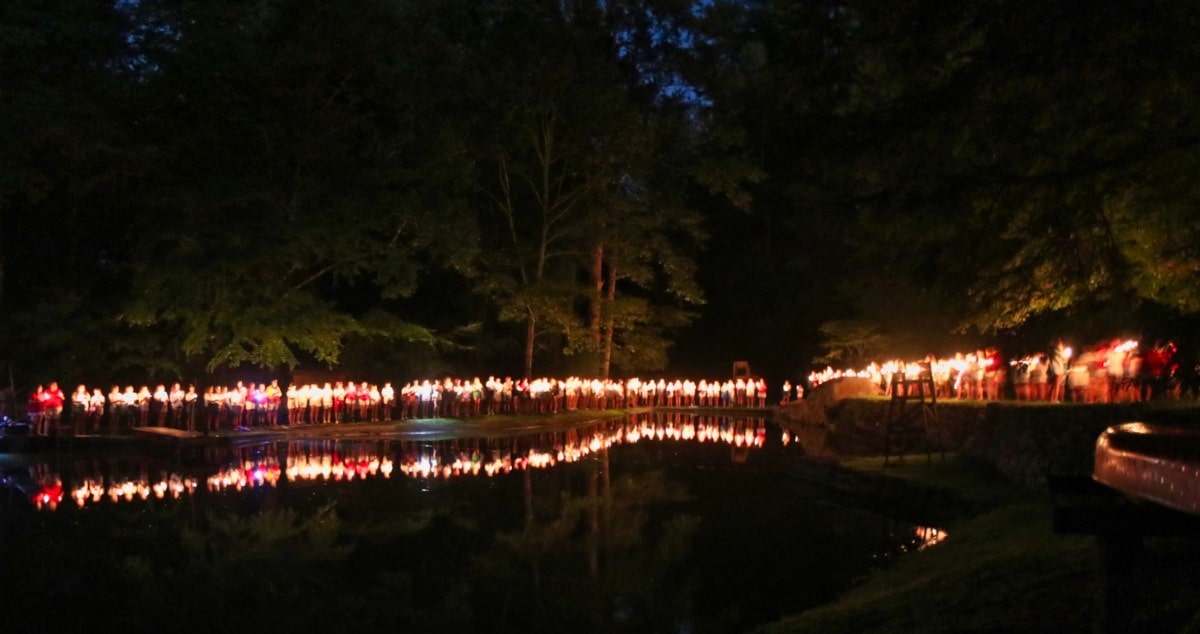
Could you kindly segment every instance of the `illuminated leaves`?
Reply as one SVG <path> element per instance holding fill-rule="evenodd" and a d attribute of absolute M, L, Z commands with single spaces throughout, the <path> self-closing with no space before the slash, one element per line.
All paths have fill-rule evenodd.
<path fill-rule="evenodd" d="M 835 320 L 822 323 L 819 327 L 824 354 L 813 359 L 814 363 L 824 365 L 836 365 L 840 367 L 862 367 L 865 361 L 876 357 L 887 349 L 890 339 L 881 332 L 878 325 L 870 322 L 850 320 Z"/>
<path fill-rule="evenodd" d="M 1200 86 L 1193 63 L 1195 15 L 1175 3 L 1156 4 L 1152 12 L 1109 6 L 1075 15 L 1053 2 L 1028 11 L 1011 4 L 922 6 L 917 3 L 896 3 L 884 8 L 857 8 L 861 26 L 846 51 L 860 61 L 850 79 L 853 98 L 847 103 L 848 135 L 862 134 L 862 145 L 851 145 L 848 157 L 867 167 L 854 181 L 868 196 L 861 199 L 862 220 L 876 247 L 857 266 L 879 263 L 892 275 L 909 279 L 942 295 L 941 310 L 958 315 L 961 329 L 986 331 L 1013 330 L 1042 315 L 1072 316 L 1107 305 L 1131 313 L 1144 303 L 1158 304 L 1179 315 L 1200 310 L 1195 291 L 1198 193 L 1195 185 L 1200 133 L 1190 112 L 1200 105 Z M 1059 26 L 1065 18 L 1075 25 L 1069 38 Z M 929 29 L 914 32 L 911 22 L 925 24 Z"/>

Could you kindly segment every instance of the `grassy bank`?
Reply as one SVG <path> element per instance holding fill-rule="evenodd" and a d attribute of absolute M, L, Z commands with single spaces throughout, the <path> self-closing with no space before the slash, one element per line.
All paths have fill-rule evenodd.
<path fill-rule="evenodd" d="M 898 478 L 913 484 L 950 493 L 982 511 L 946 524 L 947 541 L 901 558 L 893 567 L 881 570 L 831 604 L 779 621 L 760 630 L 775 633 L 952 632 L 1093 632 L 1099 583 L 1095 537 L 1055 535 L 1051 526 L 1052 499 L 1009 484 L 983 463 L 956 456 L 929 465 L 923 455 L 907 457 L 901 465 L 884 467 L 880 458 L 847 459 L 841 467 L 882 478 Z M 1132 576 L 1127 600 L 1132 607 L 1133 632 L 1200 632 L 1200 539 L 1148 538 Z"/>
<path fill-rule="evenodd" d="M 879 572 L 829 606 L 815 609 L 763 628 L 767 632 L 823 633 L 896 632 L 1030 631 L 1081 632 L 1091 631 L 1091 592 L 1094 585 L 1094 559 L 1091 538 L 1058 536 L 1052 532 L 1050 499 L 1037 498 L 1008 485 L 989 470 L 956 456 L 928 465 L 924 457 L 908 457 L 902 465 L 884 467 L 880 458 L 862 458 L 845 462 L 845 468 L 875 473 L 881 477 L 900 478 L 943 490 L 991 509 L 979 515 L 958 520 L 945 527 L 949 537 L 945 542 L 902 558 L 895 566 Z"/>

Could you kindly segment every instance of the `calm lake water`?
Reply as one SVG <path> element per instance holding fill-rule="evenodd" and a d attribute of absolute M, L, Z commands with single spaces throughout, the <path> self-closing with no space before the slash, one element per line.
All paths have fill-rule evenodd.
<path fill-rule="evenodd" d="M 823 487 L 795 478 L 797 464 L 821 449 L 819 438 L 792 440 L 764 419 L 653 413 L 550 433 L 504 438 L 267 441 L 154 454 L 54 455 L 35 463 L 6 462 L 0 494 L 0 556 L 7 631 L 361 631 L 365 628 L 437 632 L 737 632 L 830 601 L 865 575 L 904 552 L 937 543 L 945 534 L 843 504 Z"/>

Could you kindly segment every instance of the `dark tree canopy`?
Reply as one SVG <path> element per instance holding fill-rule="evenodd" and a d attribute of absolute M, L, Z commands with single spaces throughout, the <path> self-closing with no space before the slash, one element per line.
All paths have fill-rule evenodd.
<path fill-rule="evenodd" d="M 289 368 L 345 364 L 363 371 L 627 374 L 671 367 L 690 373 L 727 371 L 729 360 L 747 359 L 773 376 L 803 373 L 825 336 L 848 324 L 894 346 L 930 347 L 953 333 L 1038 339 L 1050 332 L 1187 329 L 1200 313 L 1200 193 L 1195 176 L 1200 159 L 1198 14 L 1189 2 L 923 2 L 793 1 L 641 2 L 449 1 L 69 2 L 14 0 L 0 10 L 0 339 L 19 375 L 104 379 L 110 375 L 181 377 L 238 367 Z"/>
<path fill-rule="evenodd" d="M 727 280 L 729 292 L 751 306 L 775 306 L 778 294 L 789 294 L 796 309 L 745 311 L 762 317 L 761 328 L 810 351 L 820 322 L 852 319 L 873 322 L 891 336 L 922 345 L 955 331 L 987 335 L 1076 331 L 1095 337 L 1114 327 L 1156 328 L 1196 315 L 1197 232 L 1200 220 L 1192 175 L 1197 155 L 1194 105 L 1199 87 L 1192 33 L 1198 17 L 1186 3 L 845 2 L 717 4 L 707 39 L 694 51 L 696 81 L 715 104 L 713 129 L 736 141 L 724 149 L 729 158 L 749 156 L 767 178 L 747 188 L 754 199 L 750 215 L 726 221 L 762 247 L 747 256 L 759 269 L 762 283 Z M 773 343 L 780 371 L 791 371 L 793 360 L 812 358 Z"/>

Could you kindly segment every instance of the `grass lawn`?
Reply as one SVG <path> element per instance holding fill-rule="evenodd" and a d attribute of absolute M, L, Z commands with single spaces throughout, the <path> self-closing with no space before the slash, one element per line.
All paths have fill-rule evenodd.
<path fill-rule="evenodd" d="M 972 631 L 1025 632 L 1030 631 L 1091 632 L 1095 582 L 1093 538 L 1058 536 L 1051 531 L 1051 500 L 1032 497 L 1015 489 L 990 472 L 959 457 L 949 456 L 944 464 L 936 458 L 931 466 L 923 456 L 908 456 L 902 465 L 883 467 L 881 458 L 863 458 L 846 461 L 845 467 L 905 479 L 948 490 L 992 509 L 946 526 L 947 541 L 903 558 L 894 566 L 879 572 L 835 602 L 762 628 L 767 632 L 859 633 L 864 632 L 955 632 Z"/>
<path fill-rule="evenodd" d="M 944 463 L 936 457 L 931 465 L 923 454 L 906 456 L 902 464 L 883 466 L 882 458 L 856 458 L 841 462 L 843 467 L 946 491 L 984 511 L 943 526 L 948 536 L 944 543 L 904 556 L 892 567 L 879 571 L 832 603 L 763 627 L 760 631 L 776 633 L 964 632 L 1093 632 L 1099 584 L 1097 539 L 1090 536 L 1064 536 L 1053 533 L 1051 521 L 1053 503 L 1048 496 L 1033 494 L 1009 484 L 986 466 L 949 453 Z M 1200 539 L 1199 535 L 1189 538 L 1147 537 L 1129 581 L 1129 594 L 1124 598 L 1132 607 L 1132 632 L 1200 632 Z"/>

